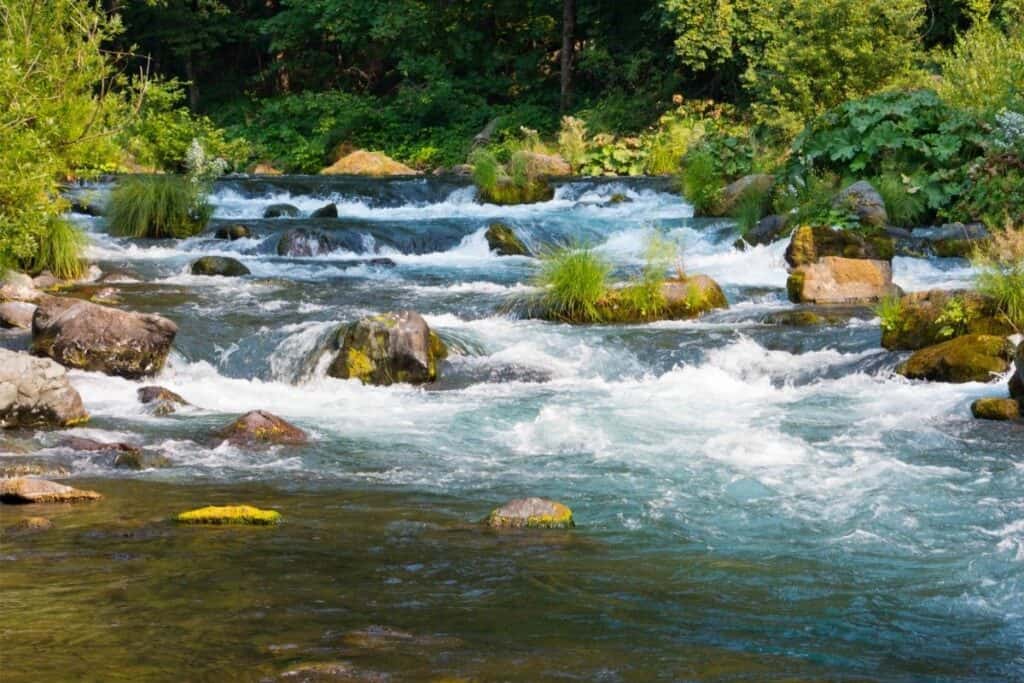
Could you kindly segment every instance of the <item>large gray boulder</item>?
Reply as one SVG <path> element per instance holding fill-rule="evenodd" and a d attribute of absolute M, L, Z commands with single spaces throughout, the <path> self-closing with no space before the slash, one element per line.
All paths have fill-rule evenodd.
<path fill-rule="evenodd" d="M 340 351 L 328 369 L 329 376 L 343 379 L 356 378 L 365 384 L 386 385 L 397 383 L 419 384 L 435 381 L 438 375 L 437 363 L 447 355 L 447 348 L 417 312 L 403 311 L 396 313 L 387 313 L 361 319 L 339 332 Z"/>
<path fill-rule="evenodd" d="M 32 352 L 36 355 L 49 357 L 67 367 L 99 372 L 134 379 L 156 374 L 162 369 L 177 331 L 176 323 L 157 315 L 124 311 L 71 298 L 48 297 L 40 301 L 33 320 Z"/>
<path fill-rule="evenodd" d="M 840 192 L 833 200 L 833 205 L 837 208 L 847 208 L 856 214 L 863 225 L 879 228 L 883 228 L 888 223 L 888 216 L 884 201 L 879 192 L 868 182 L 863 180 L 852 184 Z"/>
<path fill-rule="evenodd" d="M 0 327 L 23 329 L 30 329 L 36 308 L 34 304 L 22 301 L 7 301 L 0 304 Z"/>
<path fill-rule="evenodd" d="M 26 354 L 0 349 L 0 427 L 6 428 L 21 427 L 65 427 L 85 422 L 88 418 L 79 393 L 69 384 L 64 367 L 49 359 L 36 358 Z"/>

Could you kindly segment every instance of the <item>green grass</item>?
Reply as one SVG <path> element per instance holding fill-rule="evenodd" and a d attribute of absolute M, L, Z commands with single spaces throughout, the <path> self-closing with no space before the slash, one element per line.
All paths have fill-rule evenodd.
<path fill-rule="evenodd" d="M 138 238 L 185 238 L 196 234 L 204 228 L 213 210 L 193 184 L 186 177 L 171 175 L 130 176 L 122 179 L 112 193 L 107 213 L 111 232 L 117 235 Z"/>
<path fill-rule="evenodd" d="M 683 196 L 691 203 L 698 214 L 707 214 L 714 213 L 719 204 L 725 184 L 724 180 L 718 171 L 714 158 L 708 152 L 698 152 L 687 157 L 685 161 L 681 181 Z"/>
<path fill-rule="evenodd" d="M 474 182 L 478 188 L 487 192 L 493 192 L 497 186 L 501 175 L 501 166 L 494 154 L 486 150 L 480 149 L 472 153 L 469 161 L 473 167 L 473 178 Z"/>
<path fill-rule="evenodd" d="M 538 302 L 547 318 L 569 322 L 598 322 L 602 318 L 599 303 L 606 297 L 609 287 L 610 263 L 590 249 L 571 246 L 563 246 L 545 250 L 541 255 L 540 269 L 535 278 L 534 284 L 544 290 Z"/>
<path fill-rule="evenodd" d="M 886 173 L 873 179 L 872 184 L 877 190 L 883 199 L 889 220 L 892 225 L 903 227 L 912 227 L 919 224 L 927 214 L 927 202 L 923 192 L 919 191 L 899 174 L 893 173 Z"/>
<path fill-rule="evenodd" d="M 1003 231 L 995 231 L 985 247 L 977 252 L 971 261 L 977 270 L 976 285 L 979 292 L 992 298 L 995 302 L 999 311 L 1018 332 L 1024 332 L 1024 227 L 1018 228 L 1008 223 Z"/>
<path fill-rule="evenodd" d="M 771 205 L 771 189 L 762 189 L 752 185 L 743 192 L 737 201 L 731 215 L 735 219 L 741 235 L 745 235 L 758 224 L 761 219 L 766 215 Z"/>
<path fill-rule="evenodd" d="M 881 327 L 884 331 L 894 331 L 899 329 L 901 323 L 902 311 L 901 301 L 899 297 L 890 295 L 885 297 L 879 302 L 875 308 L 875 313 L 880 317 Z"/>
<path fill-rule="evenodd" d="M 55 277 L 64 280 L 75 280 L 81 278 L 85 273 L 87 265 L 81 255 L 87 239 L 75 226 L 60 218 L 52 217 L 47 225 L 47 229 L 40 237 L 38 249 L 28 268 L 32 272 L 41 272 L 48 269 Z"/>

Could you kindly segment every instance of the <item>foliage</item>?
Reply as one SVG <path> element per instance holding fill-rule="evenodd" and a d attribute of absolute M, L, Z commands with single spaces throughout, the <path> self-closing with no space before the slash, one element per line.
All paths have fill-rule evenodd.
<path fill-rule="evenodd" d="M 986 141 L 988 150 L 986 156 L 975 163 L 968 170 L 966 188 L 954 206 L 945 213 L 960 220 L 980 220 L 993 229 L 998 229 L 1006 222 L 1017 224 L 1024 223 L 1024 115 L 1010 111 L 1003 111 L 996 115 L 992 133 Z"/>
<path fill-rule="evenodd" d="M 887 295 L 879 301 L 874 310 L 879 317 L 882 331 L 893 332 L 900 329 L 903 312 L 900 297 L 892 295 Z"/>
<path fill-rule="evenodd" d="M 998 310 L 1018 332 L 1024 331 L 1024 227 L 1007 222 L 1003 230 L 994 233 L 985 247 L 977 251 L 972 259 L 972 263 L 977 270 L 976 285 L 979 292 L 992 298 L 996 303 Z"/>
<path fill-rule="evenodd" d="M 790 175 L 801 176 L 810 171 L 831 171 L 841 175 L 876 176 L 891 172 L 912 175 L 928 209 L 934 212 L 944 207 L 964 189 L 963 168 L 980 153 L 984 135 L 977 121 L 972 117 L 957 111 L 944 104 L 932 90 L 890 92 L 844 103 L 814 120 L 793 142 Z"/>
<path fill-rule="evenodd" d="M 561 156 L 575 170 L 580 168 L 584 162 L 587 149 L 586 134 L 586 122 L 581 119 L 569 116 L 564 116 L 561 121 L 561 126 L 558 136 L 558 149 Z"/>
<path fill-rule="evenodd" d="M 700 214 L 706 214 L 714 211 L 721 200 L 721 195 L 725 182 L 717 167 L 714 157 L 709 152 L 701 151 L 697 153 L 688 155 L 685 161 L 681 181 L 683 195 L 693 206 L 695 211 Z"/>
<path fill-rule="evenodd" d="M 599 304 L 606 295 L 611 267 L 607 261 L 591 249 L 575 246 L 562 246 L 547 250 L 541 254 L 540 269 L 535 278 L 535 284 L 544 290 L 540 297 L 539 304 L 550 318 L 569 322 L 595 322 L 601 319 Z"/>
<path fill-rule="evenodd" d="M 111 232 L 118 235 L 140 238 L 183 238 L 191 236 L 202 230 L 210 216 L 211 208 L 205 201 L 200 185 L 187 177 L 171 175 L 128 176 L 120 180 L 111 194 L 107 212 Z"/>
<path fill-rule="evenodd" d="M 41 237 L 39 247 L 28 264 L 28 271 L 33 272 L 41 272 L 48 269 L 56 278 L 64 280 L 77 280 L 83 276 L 87 268 L 85 260 L 81 257 L 81 253 L 86 244 L 86 239 L 82 232 L 65 220 L 58 217 L 50 217 L 45 231 Z"/>
<path fill-rule="evenodd" d="M 752 184 L 738 198 L 732 212 L 732 216 L 736 221 L 741 235 L 745 235 L 750 230 L 754 228 L 761 219 L 767 214 L 772 202 L 772 188 L 764 189 Z"/>
<path fill-rule="evenodd" d="M 474 151 L 470 158 L 470 162 L 473 167 L 473 179 L 477 187 L 491 192 L 498 184 L 502 170 L 500 165 L 494 154 L 487 150 L 483 149 L 479 149 Z"/>
<path fill-rule="evenodd" d="M 641 319 L 656 318 L 666 309 L 667 303 L 662 290 L 668 269 L 674 265 L 682 271 L 677 244 L 655 233 L 649 237 L 645 246 L 645 263 L 638 277 L 631 283 L 615 292 L 621 305 Z"/>
<path fill-rule="evenodd" d="M 1019 29 L 1006 33 L 994 24 L 984 22 L 976 25 L 958 39 L 952 51 L 941 55 L 942 78 L 937 82 L 936 89 L 944 101 L 955 107 L 989 117 L 1006 108 L 1024 110 L 1024 34 Z"/>
<path fill-rule="evenodd" d="M 885 205 L 890 225 L 909 227 L 917 225 L 923 220 L 927 213 L 927 205 L 923 194 L 912 178 L 900 174 L 889 172 L 872 179 L 871 183 L 882 198 Z"/>
<path fill-rule="evenodd" d="M 935 320 L 936 324 L 940 326 L 938 332 L 940 338 L 947 339 L 966 334 L 973 316 L 966 306 L 962 298 L 958 296 L 948 298 L 942 310 Z"/>

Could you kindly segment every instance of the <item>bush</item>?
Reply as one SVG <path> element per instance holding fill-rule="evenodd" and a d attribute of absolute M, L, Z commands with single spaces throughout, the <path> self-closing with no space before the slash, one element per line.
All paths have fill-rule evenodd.
<path fill-rule="evenodd" d="M 992 298 L 996 303 L 997 309 L 1018 332 L 1024 332 L 1024 228 L 1007 223 L 1002 231 L 994 232 L 987 245 L 975 253 L 971 263 L 978 269 L 976 285 L 979 292 Z"/>
<path fill-rule="evenodd" d="M 765 189 L 752 185 L 743 192 L 738 199 L 732 211 L 732 216 L 736 221 L 739 230 L 742 236 L 755 227 L 760 220 L 767 214 L 772 204 L 772 188 Z"/>
<path fill-rule="evenodd" d="M 879 301 L 874 310 L 880 319 L 880 326 L 883 332 L 893 332 L 901 328 L 903 314 L 901 301 L 899 296 L 887 295 Z"/>
<path fill-rule="evenodd" d="M 77 228 L 61 218 L 51 217 L 47 224 L 46 231 L 41 235 L 38 250 L 27 267 L 30 272 L 37 273 L 48 270 L 59 279 L 68 280 L 77 280 L 85 274 L 86 262 L 81 257 L 81 253 L 86 243 L 85 237 Z"/>
<path fill-rule="evenodd" d="M 212 209 L 200 192 L 198 185 L 186 177 L 169 175 L 130 176 L 120 180 L 111 195 L 107 212 L 111 233 L 118 235 L 139 238 L 185 238 L 196 234 L 204 228 L 210 216 Z"/>
<path fill-rule="evenodd" d="M 952 51 L 941 57 L 942 76 L 937 86 L 938 93 L 944 101 L 955 107 L 989 117 L 1004 109 L 1024 110 L 1024 34 L 1019 31 L 1008 34 L 991 24 L 983 22 L 976 25 L 958 40 Z"/>
<path fill-rule="evenodd" d="M 611 267 L 607 261 L 590 249 L 573 246 L 563 246 L 547 250 L 540 255 L 540 269 L 535 279 L 535 285 L 544 289 L 538 301 L 547 318 L 569 322 L 598 322 L 601 318 L 600 303 L 606 295 Z"/>
<path fill-rule="evenodd" d="M 914 184 L 912 179 L 895 173 L 886 173 L 874 178 L 871 182 L 884 201 L 889 221 L 892 225 L 904 227 L 911 227 L 919 224 L 927 214 L 927 204 L 919 187 Z"/>
<path fill-rule="evenodd" d="M 558 136 L 558 149 L 562 157 L 575 171 L 581 167 L 584 162 L 587 149 L 586 136 L 586 123 L 581 119 L 568 116 L 562 118 L 560 130 Z"/>
<path fill-rule="evenodd" d="M 1006 223 L 1024 225 L 1024 115 L 1016 112 L 1004 111 L 996 115 L 992 133 L 986 141 L 988 151 L 986 157 L 973 164 L 969 169 L 967 186 L 956 205 L 947 213 L 950 217 L 960 220 L 981 220 L 992 229 L 998 229 Z"/>
<path fill-rule="evenodd" d="M 725 186 L 725 182 L 717 167 L 715 160 L 709 152 L 702 151 L 697 153 L 688 155 L 685 161 L 681 181 L 683 195 L 693 206 L 695 211 L 700 214 L 714 213 L 721 199 L 721 193 Z"/>

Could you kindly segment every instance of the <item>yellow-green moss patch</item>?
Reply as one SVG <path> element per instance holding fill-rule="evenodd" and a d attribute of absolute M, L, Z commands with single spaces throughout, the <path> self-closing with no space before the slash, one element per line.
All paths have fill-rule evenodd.
<path fill-rule="evenodd" d="M 274 510 L 265 510 L 247 505 L 239 505 L 235 506 L 209 506 L 181 513 L 176 517 L 176 521 L 187 524 L 232 525 L 274 525 L 280 523 L 281 519 L 280 513 Z"/>

